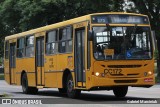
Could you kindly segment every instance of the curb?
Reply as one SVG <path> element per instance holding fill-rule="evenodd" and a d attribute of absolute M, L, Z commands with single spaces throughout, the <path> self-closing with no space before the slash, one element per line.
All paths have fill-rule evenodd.
<path fill-rule="evenodd" d="M 4 95 L 2 94 L 0 94 L 0 97 L 4 97 Z"/>

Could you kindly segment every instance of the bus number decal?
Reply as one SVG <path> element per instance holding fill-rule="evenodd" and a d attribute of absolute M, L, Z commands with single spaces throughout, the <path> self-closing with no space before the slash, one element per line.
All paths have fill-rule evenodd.
<path fill-rule="evenodd" d="M 53 58 L 50 58 L 49 61 L 50 63 L 49 68 L 54 68 L 53 62 Z"/>
<path fill-rule="evenodd" d="M 77 25 L 76 23 L 76 28 L 83 27 L 84 26 L 83 23 L 78 23 Z"/>
<path fill-rule="evenodd" d="M 73 67 L 73 62 L 72 64 L 73 60 L 73 57 L 72 56 L 68 56 L 68 58 L 67 63 L 68 67 Z"/>
<path fill-rule="evenodd" d="M 107 74 L 114 75 L 122 74 L 122 69 L 105 69 L 104 72 L 107 76 Z"/>

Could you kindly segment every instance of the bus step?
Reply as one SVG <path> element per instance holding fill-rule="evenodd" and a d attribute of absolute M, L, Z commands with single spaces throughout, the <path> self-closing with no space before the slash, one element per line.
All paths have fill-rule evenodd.
<path fill-rule="evenodd" d="M 43 89 L 43 86 L 37 86 L 38 89 Z"/>

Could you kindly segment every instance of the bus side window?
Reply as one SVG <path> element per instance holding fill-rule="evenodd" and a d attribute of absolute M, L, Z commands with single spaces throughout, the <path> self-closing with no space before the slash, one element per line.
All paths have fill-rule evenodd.
<path fill-rule="evenodd" d="M 25 39 L 24 38 L 20 38 L 18 39 L 17 40 L 17 58 L 21 58 L 25 56 L 25 51 L 24 53 L 25 49 L 24 51 L 25 45 L 24 41 Z"/>
<path fill-rule="evenodd" d="M 26 39 L 26 57 L 33 57 L 34 55 L 34 36 L 32 34 L 31 36 L 27 36 Z"/>
<path fill-rule="evenodd" d="M 68 52 L 72 52 L 72 45 L 73 47 L 72 38 L 72 28 L 73 27 L 69 26 L 64 28 L 59 30 L 59 52 L 62 53 Z"/>
<path fill-rule="evenodd" d="M 59 53 L 65 53 L 66 52 L 65 48 L 66 44 L 65 42 L 66 36 L 66 29 L 64 28 L 62 29 L 60 29 L 59 32 L 59 46 L 58 50 L 59 48 Z"/>
<path fill-rule="evenodd" d="M 6 41 L 5 44 L 5 59 L 8 59 L 9 57 L 9 41 Z"/>
<path fill-rule="evenodd" d="M 52 30 L 54 31 L 49 31 L 46 36 L 46 54 L 55 54 L 57 51 L 57 47 L 58 49 L 57 44 L 57 30 Z"/>
<path fill-rule="evenodd" d="M 68 52 L 72 52 L 72 47 L 73 49 L 72 45 L 73 47 L 73 41 L 72 40 L 73 36 L 72 35 L 72 31 L 73 31 L 71 26 L 69 27 L 67 27 L 67 35 L 66 48 L 67 53 Z"/>

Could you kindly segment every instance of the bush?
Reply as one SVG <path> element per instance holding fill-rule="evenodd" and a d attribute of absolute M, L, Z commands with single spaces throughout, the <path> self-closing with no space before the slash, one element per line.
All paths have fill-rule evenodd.
<path fill-rule="evenodd" d="M 154 52 L 154 56 L 155 60 L 159 59 L 159 56 L 157 48 Z"/>
<path fill-rule="evenodd" d="M 155 78 L 155 82 L 158 83 L 160 83 L 160 79 L 157 75 Z"/>
<path fill-rule="evenodd" d="M 4 74 L 0 74 L 0 80 L 4 80 Z"/>

